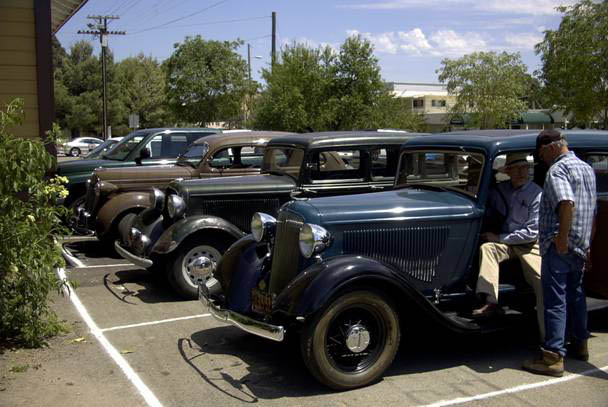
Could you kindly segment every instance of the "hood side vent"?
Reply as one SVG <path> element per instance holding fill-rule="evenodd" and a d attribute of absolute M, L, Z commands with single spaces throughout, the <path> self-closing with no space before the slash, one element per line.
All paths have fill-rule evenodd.
<path fill-rule="evenodd" d="M 379 260 L 392 265 L 409 276 L 424 282 L 431 282 L 435 276 L 441 255 L 445 248 L 449 234 L 449 227 L 445 226 L 429 227 L 389 228 L 377 228 L 361 230 L 350 230 L 344 232 L 344 254 L 359 254 Z"/>

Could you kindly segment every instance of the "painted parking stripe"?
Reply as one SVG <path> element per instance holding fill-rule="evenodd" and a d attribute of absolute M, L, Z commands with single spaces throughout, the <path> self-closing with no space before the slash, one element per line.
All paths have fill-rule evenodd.
<path fill-rule="evenodd" d="M 183 317 L 174 318 L 154 321 L 147 322 L 127 325 L 118 326 L 100 329 L 101 332 L 104 332 L 124 329 L 140 327 L 145 326 L 154 325 L 172 322 L 207 317 L 211 316 L 211 314 L 202 314 Z"/>
<path fill-rule="evenodd" d="M 85 264 L 83 263 L 77 258 L 73 255 L 71 253 L 68 249 L 63 246 L 62 247 L 62 252 L 64 257 L 68 263 L 69 264 L 74 267 L 85 267 Z"/>
<path fill-rule="evenodd" d="M 136 388 L 149 406 L 156 407 L 163 406 L 157 398 L 141 379 L 124 358 L 110 343 L 93 320 L 66 278 L 65 269 L 61 268 L 57 270 L 59 277 L 64 283 L 64 290 L 68 295 L 71 301 L 89 328 L 92 335 L 94 335 L 104 349 L 119 367 Z"/>
<path fill-rule="evenodd" d="M 599 372 L 608 372 L 608 365 L 601 368 L 590 369 L 577 374 L 573 374 L 562 377 L 535 383 L 521 385 L 510 388 L 468 397 L 463 397 L 450 400 L 444 400 L 422 406 L 420 407 L 442 407 L 456 405 L 478 400 L 483 400 L 507 394 L 511 394 L 552 385 L 569 381 L 593 374 Z"/>

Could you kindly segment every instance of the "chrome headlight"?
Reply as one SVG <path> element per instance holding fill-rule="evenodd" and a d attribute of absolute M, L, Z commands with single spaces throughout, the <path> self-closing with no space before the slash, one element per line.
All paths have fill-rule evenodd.
<path fill-rule="evenodd" d="M 274 236 L 276 228 L 276 219 L 268 214 L 257 212 L 253 216 L 251 222 L 251 230 L 253 237 L 255 241 L 260 242 L 263 240 L 268 241 Z"/>
<path fill-rule="evenodd" d="M 170 218 L 173 219 L 181 216 L 185 213 L 186 205 L 182 197 L 178 195 L 173 194 L 168 196 L 167 203 L 167 212 Z"/>
<path fill-rule="evenodd" d="M 150 195 L 150 207 L 158 210 L 162 210 L 164 205 L 165 195 L 162 191 L 156 188 L 153 188 L 152 192 Z"/>
<path fill-rule="evenodd" d="M 299 239 L 299 245 L 301 253 L 305 258 L 309 258 L 316 254 L 318 254 L 322 252 L 330 246 L 332 242 L 331 234 L 327 230 L 320 226 L 312 224 L 304 224 L 300 230 Z"/>

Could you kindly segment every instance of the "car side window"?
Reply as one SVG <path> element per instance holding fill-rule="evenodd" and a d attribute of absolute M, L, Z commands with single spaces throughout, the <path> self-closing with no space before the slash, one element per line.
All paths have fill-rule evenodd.
<path fill-rule="evenodd" d="M 596 187 L 598 193 L 608 193 L 608 154 L 591 154 L 586 156 L 586 161 L 593 169 L 595 173 L 596 177 Z"/>
<path fill-rule="evenodd" d="M 394 179 L 398 162 L 399 147 L 389 148 L 373 149 L 369 150 L 371 165 L 371 170 L 372 180 Z"/>
<path fill-rule="evenodd" d="M 261 168 L 263 160 L 263 156 L 264 152 L 263 148 L 260 148 L 256 146 L 243 146 L 241 150 L 241 159 L 243 164 L 250 168 Z"/>
<path fill-rule="evenodd" d="M 161 156 L 161 152 L 162 140 L 163 136 L 161 135 L 156 135 L 150 140 L 146 146 L 150 152 L 150 158 L 160 158 Z"/>
<path fill-rule="evenodd" d="M 175 134 L 167 134 L 163 135 L 163 141 L 161 145 L 161 158 L 169 158 L 176 157 L 180 154 L 185 151 L 188 145 L 189 145 L 187 135 L 183 133 L 179 133 Z"/>
<path fill-rule="evenodd" d="M 311 160 L 308 165 L 310 172 L 310 177 L 313 182 L 324 182 L 336 180 L 355 179 L 362 179 L 363 177 L 360 159 L 360 150 L 331 150 L 329 151 L 313 151 L 311 155 Z"/>

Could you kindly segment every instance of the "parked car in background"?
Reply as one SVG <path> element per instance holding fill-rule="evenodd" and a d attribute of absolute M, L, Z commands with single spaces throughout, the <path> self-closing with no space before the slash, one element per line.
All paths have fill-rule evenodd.
<path fill-rule="evenodd" d="M 250 218 L 256 212 L 265 212 L 275 216 L 282 204 L 292 199 L 304 199 L 311 196 L 348 195 L 392 188 L 400 146 L 415 134 L 402 132 L 382 133 L 374 131 L 349 131 L 293 135 L 275 138 L 267 144 L 264 155 L 261 175 L 171 182 L 165 192 L 156 189 L 151 196 L 151 208 L 143 211 L 130 222 L 119 225 L 121 240 L 116 243 L 117 252 L 137 265 L 148 268 L 154 267 L 167 275 L 172 286 L 184 298 L 195 298 L 197 294 L 197 279 L 203 277 L 194 273 L 193 260 L 203 255 L 217 263 L 228 246 L 250 232 Z M 340 156 L 344 153 L 350 154 L 348 164 Z"/>
<path fill-rule="evenodd" d="M 92 159 L 101 158 L 101 155 L 105 153 L 110 151 L 110 149 L 118 143 L 123 137 L 114 137 L 108 139 L 94 149 L 90 151 L 87 155 L 82 158 L 87 159 Z"/>
<path fill-rule="evenodd" d="M 78 137 L 59 146 L 58 153 L 75 157 L 81 156 L 83 154 L 87 154 L 105 141 L 97 138 L 89 137 Z"/>
<path fill-rule="evenodd" d="M 188 147 L 177 159 L 175 164 L 142 167 L 114 168 L 100 168 L 95 170 L 90 180 L 85 201 L 76 208 L 74 225 L 80 233 L 95 233 L 98 239 L 105 243 L 113 250 L 119 222 L 128 215 L 134 216 L 142 210 L 150 206 L 150 192 L 155 188 L 165 189 L 170 182 L 176 178 L 183 179 L 239 176 L 259 174 L 262 163 L 264 147 L 269 140 L 289 134 L 284 132 L 250 131 L 246 132 L 220 133 L 200 138 Z"/>
<path fill-rule="evenodd" d="M 299 339 L 304 363 L 315 378 L 333 389 L 342 390 L 365 386 L 380 378 L 393 361 L 402 336 L 416 335 L 416 329 L 401 333 L 402 324 L 414 316 L 422 315 L 456 332 L 479 333 L 503 328 L 518 321 L 524 313 L 531 312 L 535 304 L 533 291 L 523 278 L 518 261 L 501 264 L 499 301 L 505 310 L 505 316 L 490 320 L 474 320 L 470 314 L 475 300 L 474 289 L 479 270 L 480 233 L 489 220 L 484 214 L 490 189 L 497 183 L 496 170 L 508 152 L 533 152 L 538 131 L 472 131 L 414 138 L 403 146 L 393 189 L 385 192 L 295 200 L 283 205 L 279 211 L 255 214 L 251 222 L 251 234 L 240 239 L 227 250 L 219 262 L 205 254 L 191 260 L 194 275 L 213 273 L 212 279 L 200 279 L 199 298 L 213 316 L 253 334 L 281 342 L 287 334 Z M 608 231 L 608 155 L 608 131 L 565 131 L 569 148 L 595 168 L 598 181 L 598 231 Z M 605 254 L 608 236 L 604 233 L 596 236 L 592 246 L 593 269 L 586 273 L 587 295 L 608 298 L 607 258 Z"/>
<path fill-rule="evenodd" d="M 84 200 L 84 196 L 86 192 L 86 182 L 91 176 L 94 169 L 101 167 L 132 167 L 138 165 L 144 166 L 175 163 L 177 156 L 182 152 L 193 142 L 202 137 L 222 132 L 222 129 L 200 128 L 157 128 L 153 129 L 143 129 L 135 131 L 126 136 L 109 152 L 102 157 L 93 159 L 78 160 L 58 163 L 57 174 L 68 178 L 67 188 L 70 195 L 61 203 L 69 207 L 75 207 Z"/>

